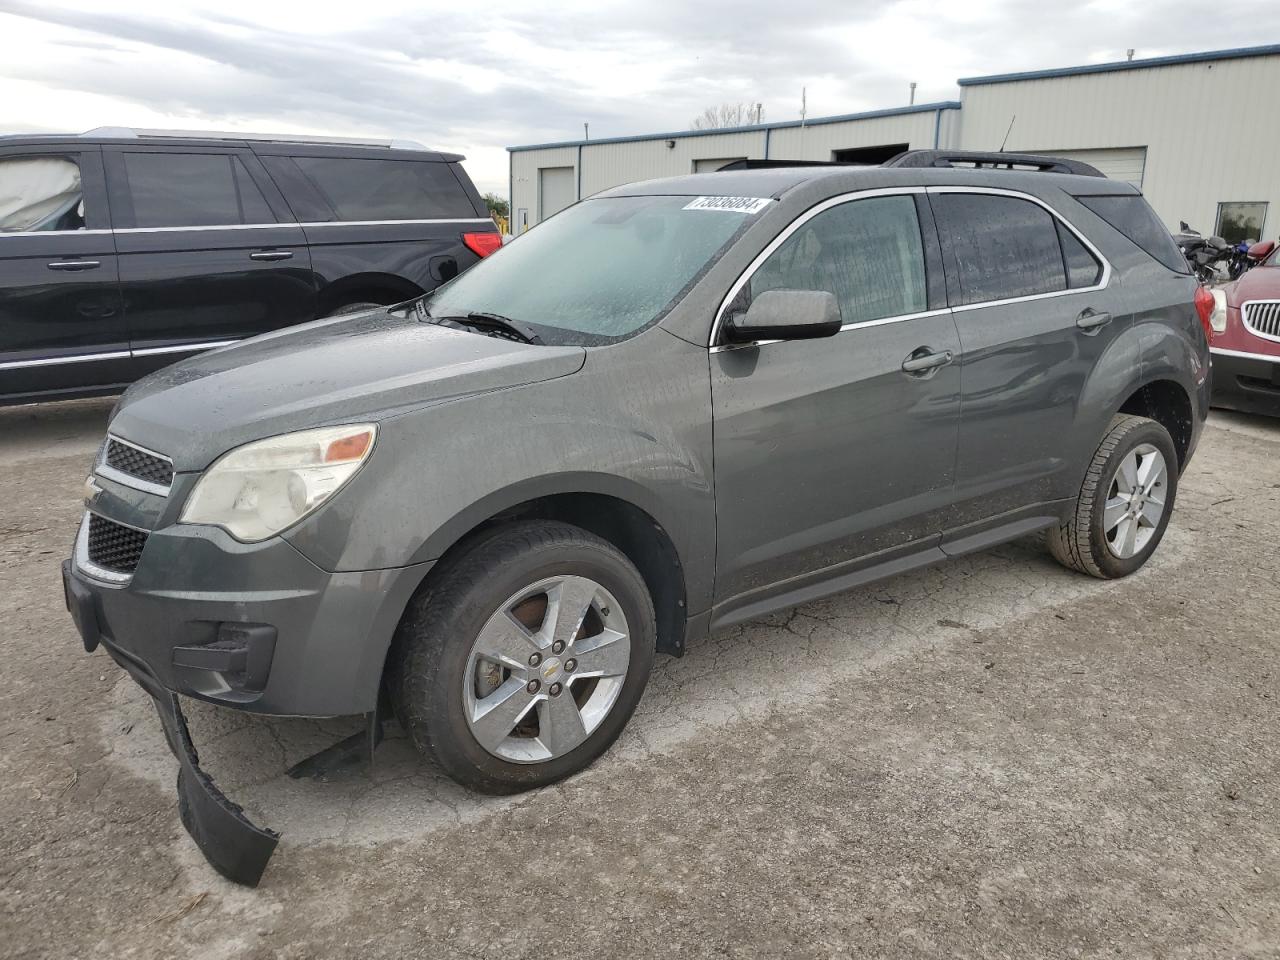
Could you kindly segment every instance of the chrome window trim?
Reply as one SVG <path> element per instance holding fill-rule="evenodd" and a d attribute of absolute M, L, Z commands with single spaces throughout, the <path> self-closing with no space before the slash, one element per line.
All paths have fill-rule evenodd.
<path fill-rule="evenodd" d="M 131 582 L 133 574 L 114 571 L 98 566 L 89 559 L 88 552 L 89 519 L 91 515 L 96 515 L 106 520 L 149 534 L 151 532 L 106 517 L 86 509 L 76 538 L 75 551 L 75 565 L 78 570 L 92 578 L 111 585 L 122 586 Z"/>
<path fill-rule="evenodd" d="M 1218 355 L 1275 363 L 1280 363 L 1280 355 L 1257 354 L 1248 352 L 1227 349 L 1215 347 L 1211 347 L 1209 352 L 1213 355 Z"/>
<path fill-rule="evenodd" d="M 1255 304 L 1264 305 L 1276 305 L 1280 308 L 1280 299 L 1267 299 L 1249 300 L 1242 302 L 1240 306 L 1241 320 L 1243 325 L 1250 333 L 1259 338 L 1273 342 L 1280 342 L 1280 336 L 1273 335 L 1259 330 L 1249 323 L 1247 308 Z"/>
<path fill-rule="evenodd" d="M 939 309 L 924 311 L 901 315 L 897 315 L 864 322 L 854 322 L 843 324 L 837 334 L 898 323 L 915 319 L 946 315 L 951 312 L 951 308 L 939 308 Z M 714 346 L 709 349 L 712 354 L 750 346 L 762 346 L 786 341 L 772 339 L 738 343 L 727 343 Z"/>
<path fill-rule="evenodd" d="M 815 216 L 843 203 L 879 196 L 956 193 L 1007 196 L 1030 201 L 1043 208 L 1066 227 L 1098 260 L 1102 267 L 1101 279 L 1094 285 L 1020 297 L 978 302 L 901 316 L 843 325 L 840 333 L 853 328 L 871 326 L 942 314 L 1098 291 L 1108 287 L 1113 271 L 1110 262 L 1090 240 L 1064 216 L 1045 201 L 1033 195 L 1018 190 L 972 186 L 919 186 L 880 188 L 849 192 L 827 199 L 803 212 L 786 227 L 747 267 L 731 287 L 718 308 L 709 340 L 709 349 L 718 352 L 717 348 L 762 345 L 781 341 L 762 341 L 740 344 L 716 344 L 723 327 L 727 307 L 768 257 L 797 230 Z"/>
<path fill-rule="evenodd" d="M 172 473 L 176 473 L 172 459 L 166 455 L 132 442 L 112 433 L 108 433 L 98 453 L 93 472 L 97 475 L 129 487 L 167 498 L 171 489 L 171 485 L 158 484 L 123 472 L 109 465 L 106 460 L 108 447 L 112 441 L 168 463 Z"/>
<path fill-rule="evenodd" d="M 105 228 L 95 228 L 93 229 L 65 230 L 45 231 L 24 231 L 0 232 L 0 238 L 13 237 L 35 237 L 68 236 L 100 235 L 111 234 L 113 230 Z"/>
<path fill-rule="evenodd" d="M 239 224 L 174 226 L 150 227 L 116 228 L 113 232 L 121 234 L 137 234 L 194 231 L 240 230 L 262 230 L 298 227 L 367 226 L 455 224 L 494 224 L 493 219 L 485 217 L 475 218 L 443 218 L 354 221 L 318 221 Z"/>
<path fill-rule="evenodd" d="M 1094 244 L 1064 216 L 1052 206 L 1040 198 L 1024 192 L 1003 188 L 956 186 L 933 186 L 926 189 L 929 194 L 951 194 L 955 193 L 1006 196 L 1029 201 L 1041 207 L 1071 232 L 1102 265 L 1102 273 L 1098 281 L 1093 285 L 1010 298 L 1006 298 L 952 306 L 952 311 L 959 312 L 1001 305 L 1023 303 L 1038 300 L 1099 291 L 1108 287 L 1113 271 L 1110 262 Z"/>
<path fill-rule="evenodd" d="M 225 340 L 123 351 L 116 351 L 60 357 L 38 358 L 29 360 L 0 362 L 0 370 L 44 366 L 71 363 L 112 360 L 184 352 L 201 352 L 237 343 L 237 339 Z"/>

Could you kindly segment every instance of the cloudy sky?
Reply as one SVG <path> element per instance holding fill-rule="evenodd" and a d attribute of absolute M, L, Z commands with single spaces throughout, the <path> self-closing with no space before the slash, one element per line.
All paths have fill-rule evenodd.
<path fill-rule="evenodd" d="M 1052 4 L 1037 0 L 786 0 L 643 0 L 639 2 L 536 0 L 437 3 L 381 0 L 336 4 L 305 0 L 111 0 L 0 0 L 0 132 L 81 131 L 101 124 L 407 138 L 468 156 L 467 167 L 480 189 L 506 194 L 507 145 L 579 138 L 585 121 L 595 137 L 684 129 L 703 107 L 727 101 L 763 102 L 766 121 L 798 118 L 801 87 L 807 87 L 810 117 L 906 104 L 910 80 L 918 83 L 917 102 L 956 98 L 956 77 L 1122 59 L 1131 46 L 1139 57 L 1280 42 L 1280 5 L 1118 0 Z"/>

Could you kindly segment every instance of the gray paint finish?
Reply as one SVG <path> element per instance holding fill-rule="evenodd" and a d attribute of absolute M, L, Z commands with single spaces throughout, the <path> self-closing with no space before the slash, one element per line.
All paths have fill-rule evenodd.
<path fill-rule="evenodd" d="M 133 584 L 95 584 L 118 643 L 141 654 L 183 692 L 219 698 L 168 669 L 165 652 L 194 621 L 257 620 L 280 628 L 268 690 L 245 709 L 319 715 L 372 709 L 386 652 L 404 604 L 432 565 L 477 525 L 539 497 L 592 494 L 641 510 L 674 548 L 689 635 L 1025 533 L 1065 515 L 1106 423 L 1137 388 L 1158 379 L 1178 384 L 1192 409 L 1191 448 L 1207 410 L 1208 352 L 1190 301 L 1195 282 L 1160 266 L 1067 195 L 1086 181 L 1061 175 L 874 168 L 753 171 L 699 175 L 620 187 L 609 195 L 715 195 L 775 198 L 654 326 L 608 346 L 540 346 L 421 324 L 410 313 L 381 310 L 261 337 L 172 366 L 130 389 L 111 423 L 112 433 L 171 457 L 178 471 L 168 500 L 102 480 L 91 509 L 152 532 Z M 864 190 L 920 192 L 944 186 L 1023 192 L 1056 209 L 1095 245 L 1113 269 L 1100 289 L 971 310 L 939 310 L 843 330 L 831 339 L 728 346 L 713 337 L 713 325 L 731 289 L 782 230 L 815 205 Z M 370 460 L 345 489 L 281 537 L 242 545 L 218 530 L 174 523 L 200 472 L 225 451 L 252 440 L 323 424 L 376 421 L 380 431 Z M 953 352 L 955 360 L 924 379 L 902 372 L 902 360 L 924 346 Z M 1073 319 L 1086 305 L 1114 314 L 1104 336 L 1083 333 Z M 1089 178 L 1088 192 L 1134 194 L 1130 185 Z"/>

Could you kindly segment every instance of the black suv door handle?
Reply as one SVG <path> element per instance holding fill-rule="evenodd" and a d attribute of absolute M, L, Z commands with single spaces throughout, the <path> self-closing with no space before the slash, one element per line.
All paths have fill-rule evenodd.
<path fill-rule="evenodd" d="M 48 268 L 52 270 L 75 272 L 95 269 L 101 266 L 100 261 L 88 260 L 75 260 L 71 261 L 57 261 L 48 263 Z"/>
<path fill-rule="evenodd" d="M 1099 312 L 1087 307 L 1076 319 L 1076 326 L 1087 333 L 1092 333 L 1111 322 L 1112 318 L 1111 314 L 1107 312 Z"/>
<path fill-rule="evenodd" d="M 952 351 L 930 352 L 928 347 L 920 347 L 902 362 L 901 368 L 904 373 L 915 375 L 921 375 L 952 362 L 954 358 Z"/>
<path fill-rule="evenodd" d="M 250 259 L 257 261 L 264 261 L 271 262 L 284 260 L 292 258 L 294 255 L 292 251 L 269 250 L 267 251 L 258 251 L 250 253 Z"/>

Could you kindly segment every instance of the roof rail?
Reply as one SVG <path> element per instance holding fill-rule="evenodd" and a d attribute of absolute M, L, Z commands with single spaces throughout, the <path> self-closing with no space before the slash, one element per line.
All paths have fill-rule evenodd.
<path fill-rule="evenodd" d="M 764 159 L 758 159 L 744 158 L 731 161 L 718 168 L 715 172 L 801 167 L 854 166 L 858 164 L 841 161 Z"/>
<path fill-rule="evenodd" d="M 416 141 L 396 139 L 371 139 L 282 134 L 266 134 L 212 131 L 175 130 L 104 126 L 85 131 L 81 136 L 88 137 L 121 139 L 150 138 L 172 138 L 294 143 L 309 143 L 321 145 L 340 145 L 382 147 L 391 149 L 428 150 L 426 146 Z"/>
<path fill-rule="evenodd" d="M 934 167 L 945 168 L 970 166 L 980 169 L 1051 172 L 1105 178 L 1104 174 L 1091 165 L 1079 161 L 1040 155 L 998 152 L 927 150 L 904 151 L 886 162 L 882 166 L 912 168 Z"/>

